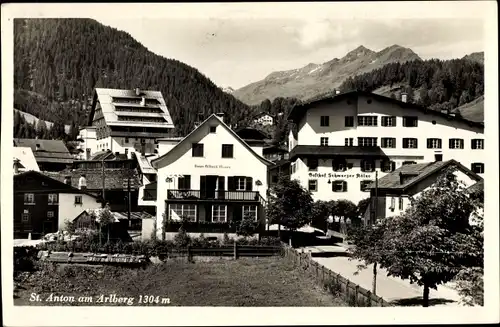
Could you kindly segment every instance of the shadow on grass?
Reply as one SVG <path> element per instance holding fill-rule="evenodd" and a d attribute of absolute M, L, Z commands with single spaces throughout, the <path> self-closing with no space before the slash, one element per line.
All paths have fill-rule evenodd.
<path fill-rule="evenodd" d="M 399 306 L 422 306 L 423 304 L 423 298 L 421 297 L 412 297 L 414 298 L 409 298 L 394 300 L 390 302 L 392 305 Z M 439 305 L 441 304 L 452 303 L 456 302 L 456 301 L 448 299 L 440 298 L 431 298 L 433 299 L 429 299 L 429 306 Z"/>

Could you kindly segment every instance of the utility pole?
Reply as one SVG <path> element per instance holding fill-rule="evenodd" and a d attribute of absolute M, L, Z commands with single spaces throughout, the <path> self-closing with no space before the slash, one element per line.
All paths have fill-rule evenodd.
<path fill-rule="evenodd" d="M 378 171 L 376 171 L 375 174 L 375 205 L 374 203 L 375 210 L 375 214 L 373 219 L 372 228 L 374 228 L 375 223 L 377 219 L 378 198 Z M 373 294 L 376 295 L 376 290 L 377 270 L 377 262 L 374 262 L 373 271 L 372 291 Z"/>
<path fill-rule="evenodd" d="M 127 196 L 126 194 L 125 198 L 127 201 L 127 216 L 129 223 L 129 227 L 131 227 L 131 190 L 132 186 L 131 177 L 131 172 L 128 172 L 126 176 L 127 176 L 123 181 L 123 188 L 126 193 L 127 191 Z"/>
<path fill-rule="evenodd" d="M 102 196 L 103 200 L 102 207 L 104 208 L 106 204 L 105 195 L 105 162 L 105 158 L 103 158 L 101 162 L 102 164 Z"/>

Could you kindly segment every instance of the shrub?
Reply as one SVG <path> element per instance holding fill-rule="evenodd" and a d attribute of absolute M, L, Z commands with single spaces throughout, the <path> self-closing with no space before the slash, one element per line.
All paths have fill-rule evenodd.
<path fill-rule="evenodd" d="M 20 272 L 29 271 L 33 271 L 35 267 L 35 263 L 37 262 L 37 255 L 39 250 L 35 247 L 14 247 L 14 275 Z"/>
<path fill-rule="evenodd" d="M 248 237 L 254 235 L 257 229 L 258 225 L 254 218 L 249 215 L 250 214 L 245 214 L 245 215 L 242 220 L 237 223 L 236 228 L 236 232 L 238 236 Z"/>

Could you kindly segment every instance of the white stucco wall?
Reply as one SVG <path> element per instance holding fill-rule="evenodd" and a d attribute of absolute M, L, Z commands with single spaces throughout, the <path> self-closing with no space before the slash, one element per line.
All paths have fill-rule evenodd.
<path fill-rule="evenodd" d="M 79 147 L 83 152 L 79 155 L 80 159 L 86 159 L 86 149 L 91 149 L 90 154 L 91 155 L 99 151 L 97 145 L 96 131 L 95 128 L 89 127 L 91 128 L 84 128 L 79 131 L 79 138 L 83 139 L 83 143 L 81 141 Z"/>
<path fill-rule="evenodd" d="M 172 183 L 166 183 L 167 177 L 177 174 L 191 176 L 191 189 L 196 190 L 200 190 L 200 176 L 209 175 L 225 176 L 225 187 L 227 190 L 229 176 L 247 176 L 253 178 L 253 191 L 259 191 L 260 195 L 265 199 L 268 186 L 267 173 L 267 165 L 261 161 L 233 136 L 234 135 L 220 125 L 220 122 L 216 118 L 209 120 L 207 124 L 201 126 L 191 134 L 190 139 L 171 151 L 169 156 L 160 160 L 157 167 L 158 173 L 157 224 L 160 227 L 163 219 L 162 215 L 165 211 L 165 201 L 167 198 L 167 191 L 170 189 L 176 189 L 178 185 L 176 177 Z M 204 143 L 204 157 L 192 157 L 192 143 Z M 221 158 L 221 152 L 222 144 L 233 144 L 233 158 Z M 209 133 L 209 126 L 218 125 L 215 133 Z M 261 186 L 256 185 L 257 180 L 261 182 Z"/>
<path fill-rule="evenodd" d="M 96 209 L 101 208 L 101 203 L 98 203 L 96 198 L 93 197 L 86 194 L 60 193 L 59 196 L 59 204 L 58 213 L 59 217 L 58 228 L 60 230 L 64 229 L 65 221 L 74 219 L 86 209 Z M 75 204 L 75 196 L 80 195 L 82 196 L 82 204 Z"/>

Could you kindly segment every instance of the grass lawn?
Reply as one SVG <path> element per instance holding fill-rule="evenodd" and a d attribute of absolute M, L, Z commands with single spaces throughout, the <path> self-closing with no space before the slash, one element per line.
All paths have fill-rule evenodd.
<path fill-rule="evenodd" d="M 76 266 L 48 266 L 32 274 L 23 281 L 19 290 L 14 296 L 14 305 L 128 305 L 125 303 L 96 303 L 101 295 L 108 296 L 115 293 L 116 297 L 134 297 L 133 305 L 148 305 L 138 303 L 140 296 L 158 296 L 158 302 L 149 305 L 196 306 L 347 306 L 344 302 L 323 290 L 305 273 L 284 258 L 276 257 L 272 258 L 243 258 L 236 260 L 220 260 L 209 262 L 186 263 L 174 261 L 162 264 L 152 265 L 142 269 Z M 73 297 L 64 302 L 46 300 L 51 294 L 59 296 L 64 295 Z M 39 295 L 39 301 L 29 301 L 33 292 Z M 169 298 L 171 304 L 161 303 L 163 298 Z M 91 298 L 92 302 L 87 299 L 83 300 L 82 295 Z"/>

